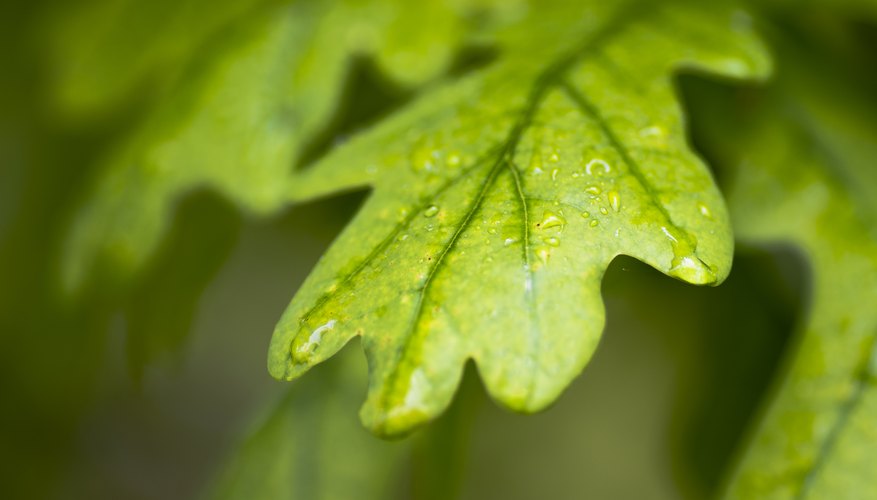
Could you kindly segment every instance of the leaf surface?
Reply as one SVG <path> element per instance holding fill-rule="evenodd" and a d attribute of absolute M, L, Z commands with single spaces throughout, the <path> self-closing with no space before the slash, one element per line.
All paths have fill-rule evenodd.
<path fill-rule="evenodd" d="M 528 19 L 494 33 L 503 57 L 486 69 L 427 93 L 399 114 L 343 146 L 295 179 L 292 198 L 306 199 L 370 184 L 375 191 L 297 294 L 275 330 L 268 365 L 275 378 L 293 379 L 333 354 L 355 335 L 362 336 L 370 370 L 369 393 L 361 415 L 367 427 L 384 436 L 403 433 L 440 413 L 450 401 L 467 359 L 474 359 L 490 395 L 512 409 L 530 412 L 547 407 L 580 371 L 594 352 L 605 320 L 599 284 L 609 262 L 620 253 L 635 257 L 670 275 L 697 284 L 718 284 L 729 272 L 733 245 L 726 209 L 707 169 L 689 149 L 671 79 L 675 69 L 694 68 L 736 78 L 762 77 L 768 70 L 766 55 L 737 12 L 719 6 L 699 7 L 691 3 L 592 2 L 571 4 L 540 3 Z"/>

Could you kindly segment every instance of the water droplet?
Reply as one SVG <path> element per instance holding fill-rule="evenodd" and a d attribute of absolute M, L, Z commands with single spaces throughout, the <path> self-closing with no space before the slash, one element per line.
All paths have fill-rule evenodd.
<path fill-rule="evenodd" d="M 422 412 L 426 409 L 425 396 L 431 391 L 431 385 L 422 368 L 417 368 L 410 375 L 408 387 L 403 403 L 394 407 L 388 411 L 388 416 L 391 418 L 405 419 L 414 412 Z"/>
<path fill-rule="evenodd" d="M 590 212 L 586 211 L 584 212 L 582 212 L 581 216 L 585 218 L 587 218 L 591 216 Z"/>
<path fill-rule="evenodd" d="M 415 172 L 430 171 L 435 170 L 436 163 L 435 162 L 439 153 L 423 141 L 420 142 L 412 152 L 410 157 L 411 167 Z"/>
<path fill-rule="evenodd" d="M 509 237 L 511 238 L 507 238 L 504 240 L 504 244 L 505 246 L 509 246 L 517 242 L 517 238 L 513 238 Z"/>
<path fill-rule="evenodd" d="M 660 138 L 666 135 L 665 131 L 662 127 L 654 125 L 654 126 L 645 127 L 638 132 L 643 137 L 655 137 Z"/>
<path fill-rule="evenodd" d="M 434 205 L 430 205 L 424 212 L 424 216 L 427 217 L 431 217 L 435 216 L 439 211 L 439 208 Z"/>
<path fill-rule="evenodd" d="M 675 230 L 672 231 L 662 225 L 661 230 L 670 240 L 674 255 L 669 270 L 669 274 L 676 277 L 695 284 L 705 284 L 714 283 L 717 278 L 714 269 L 701 260 L 696 254 L 697 242 L 693 236 L 679 233 Z"/>
<path fill-rule="evenodd" d="M 554 152 L 548 157 L 549 161 L 553 163 L 557 163 L 560 159 L 559 155 L 555 152 Z"/>
<path fill-rule="evenodd" d="M 461 158 L 459 154 L 457 153 L 452 153 L 448 156 L 447 161 L 447 165 L 451 167 L 455 167 L 459 166 L 461 162 Z"/>
<path fill-rule="evenodd" d="M 397 239 L 399 241 L 404 241 L 408 239 L 408 234 L 400 234 Z"/>
<path fill-rule="evenodd" d="M 534 152 L 531 157 L 529 168 L 534 174 L 540 174 L 544 171 L 542 170 L 543 164 L 542 156 L 539 152 Z"/>
<path fill-rule="evenodd" d="M 294 340 L 292 352 L 293 361 L 300 364 L 308 362 L 311 355 L 317 348 L 322 340 L 323 334 L 335 327 L 337 320 L 332 319 L 313 330 L 305 341 L 297 343 Z M 302 338 L 300 333 L 297 339 Z"/>
<path fill-rule="evenodd" d="M 714 283 L 716 280 L 715 272 L 698 257 L 692 253 L 686 255 L 680 254 L 676 254 L 671 263 L 670 274 L 693 283 L 700 284 Z"/>
<path fill-rule="evenodd" d="M 608 194 L 608 198 L 610 205 L 615 212 L 619 212 L 621 207 L 621 201 L 619 193 L 616 191 L 610 191 Z"/>
<path fill-rule="evenodd" d="M 599 225 L 599 221 L 596 219 L 592 219 L 590 223 L 590 227 L 596 227 Z"/>
<path fill-rule="evenodd" d="M 585 169 L 587 174 L 592 175 L 600 175 L 605 173 L 609 173 L 611 169 L 608 163 L 601 159 L 591 159 L 586 165 Z"/>
<path fill-rule="evenodd" d="M 559 169 L 553 169 L 551 175 L 552 181 L 556 181 L 557 176 L 559 172 Z"/>
<path fill-rule="evenodd" d="M 561 216 L 553 213 L 549 211 L 545 211 L 543 216 L 543 220 L 537 224 L 537 228 L 539 228 L 543 230 L 558 227 L 562 230 L 566 223 L 566 220 Z"/>
<path fill-rule="evenodd" d="M 434 226 L 432 224 L 428 224 L 425 229 L 428 231 L 426 232 L 430 232 L 434 230 Z"/>
<path fill-rule="evenodd" d="M 671 241 L 674 244 L 678 243 L 679 240 L 669 231 L 667 227 L 663 226 L 662 225 L 661 230 Z"/>
<path fill-rule="evenodd" d="M 554 237 L 550 237 L 548 238 L 544 238 L 543 241 L 548 244 L 555 247 L 559 246 L 560 242 L 559 238 Z"/>
<path fill-rule="evenodd" d="M 487 228 L 489 229 L 487 230 L 489 234 L 495 234 L 497 233 L 497 229 L 492 227 L 491 228 Z"/>
<path fill-rule="evenodd" d="M 589 187 L 585 188 L 585 192 L 595 196 L 599 195 L 602 193 L 602 189 L 598 186 L 587 186 Z"/>
<path fill-rule="evenodd" d="M 710 210 L 705 204 L 702 203 L 698 205 L 698 207 L 700 212 L 703 216 L 708 218 L 712 218 L 712 214 Z"/>
<path fill-rule="evenodd" d="M 550 250 L 546 248 L 541 248 L 536 252 L 537 256 L 543 264 L 547 264 L 551 254 Z"/>
<path fill-rule="evenodd" d="M 608 215 L 608 209 L 605 207 L 601 207 L 600 209 L 600 213 L 604 215 Z"/>

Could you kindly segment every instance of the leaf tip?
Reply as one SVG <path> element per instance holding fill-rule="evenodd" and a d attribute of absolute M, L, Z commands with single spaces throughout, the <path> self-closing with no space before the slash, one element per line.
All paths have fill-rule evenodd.
<path fill-rule="evenodd" d="M 267 362 L 268 373 L 274 378 L 280 381 L 290 381 L 307 371 L 308 366 L 295 365 L 290 347 L 293 338 L 281 328 L 282 322 L 275 330 L 269 349 L 269 354 Z"/>

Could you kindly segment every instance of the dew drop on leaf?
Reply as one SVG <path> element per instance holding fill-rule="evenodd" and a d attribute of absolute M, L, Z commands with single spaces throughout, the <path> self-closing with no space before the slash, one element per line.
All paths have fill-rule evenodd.
<path fill-rule="evenodd" d="M 538 228 L 543 230 L 558 227 L 562 228 L 566 225 L 566 220 L 561 216 L 549 211 L 546 211 L 541 222 L 536 224 Z"/>
<path fill-rule="evenodd" d="M 448 156 L 447 161 L 447 165 L 451 167 L 455 167 L 459 166 L 461 162 L 461 158 L 459 154 L 455 153 L 452 153 Z"/>
<path fill-rule="evenodd" d="M 662 225 L 661 229 L 665 236 L 670 240 L 674 256 L 671 262 L 670 273 L 673 275 L 692 282 L 714 282 L 716 277 L 714 269 L 706 264 L 696 255 L 697 241 L 693 236 L 689 235 L 684 236 L 670 230 Z"/>
<path fill-rule="evenodd" d="M 334 318 L 318 327 L 311 332 L 306 341 L 298 343 L 293 343 L 292 353 L 293 360 L 297 363 L 307 363 L 311 355 L 318 347 L 322 339 L 323 334 L 328 331 L 333 329 L 337 322 Z"/>
<path fill-rule="evenodd" d="M 640 136 L 645 137 L 652 137 L 663 138 L 666 134 L 665 130 L 659 126 L 655 125 L 644 128 L 639 131 Z"/>
<path fill-rule="evenodd" d="M 413 150 L 410 157 L 411 167 L 415 172 L 430 171 L 435 170 L 435 163 L 437 152 L 431 147 L 425 144 L 421 144 Z"/>
<path fill-rule="evenodd" d="M 621 207 L 621 201 L 619 193 L 616 191 L 610 191 L 608 194 L 608 198 L 610 205 L 615 212 L 619 212 Z"/>
<path fill-rule="evenodd" d="M 546 248 L 542 248 L 537 251 L 537 255 L 542 264 L 547 264 L 550 257 L 550 250 Z"/>
<path fill-rule="evenodd" d="M 663 226 L 662 225 L 661 230 L 665 235 L 674 245 L 674 246 L 678 243 L 678 239 L 674 234 L 669 231 L 667 227 Z"/>
<path fill-rule="evenodd" d="M 588 175 L 601 175 L 610 172 L 611 168 L 607 162 L 601 159 L 591 159 L 586 165 L 585 170 Z"/>

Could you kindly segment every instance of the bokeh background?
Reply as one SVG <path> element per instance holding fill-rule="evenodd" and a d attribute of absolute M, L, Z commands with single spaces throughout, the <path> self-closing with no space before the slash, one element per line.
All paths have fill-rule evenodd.
<path fill-rule="evenodd" d="M 716 289 L 695 288 L 669 279 L 632 259 L 618 258 L 602 285 L 608 309 L 607 331 L 592 363 L 551 409 L 532 417 L 510 414 L 487 399 L 471 366 L 455 404 L 441 420 L 400 442 L 382 442 L 359 427 L 356 411 L 364 395 L 365 365 L 355 341 L 339 357 L 291 385 L 270 379 L 265 368 L 268 340 L 283 309 L 323 252 L 369 194 L 356 192 L 285 209 L 272 217 L 253 217 L 210 189 L 194 190 L 178 201 L 169 232 L 145 271 L 132 280 L 95 276 L 90 287 L 73 295 L 62 292 L 59 275 L 68 227 L 107 150 L 134 128 L 167 89 L 161 74 L 137 70 L 128 89 L 96 112 L 69 114 L 57 107 L 56 35 L 68 14 L 97 2 L 23 1 L 4 1 L 0 15 L 0 347 L 0 496 L 7 498 L 171 499 L 176 498 L 278 498 L 271 492 L 292 491 L 296 498 L 507 498 L 621 498 L 650 499 L 703 498 L 716 490 L 770 387 L 771 381 L 806 309 L 809 279 L 806 264 L 794 248 L 739 248 L 730 280 Z M 411 98 L 414 92 L 385 79 L 368 59 L 356 60 L 338 113 L 313 149 L 315 158 L 336 139 L 364 128 Z M 852 36 L 860 47 L 877 39 L 873 25 L 853 13 L 794 21 L 823 37 Z M 687 106 L 696 106 L 698 97 L 728 91 L 728 84 L 688 75 L 679 82 Z M 138 37 L 161 36 L 148 31 L 176 2 L 158 1 L 143 20 L 109 19 Z M 699 117 L 691 124 L 696 145 Z M 471 65 L 489 55 L 475 53 Z"/>

